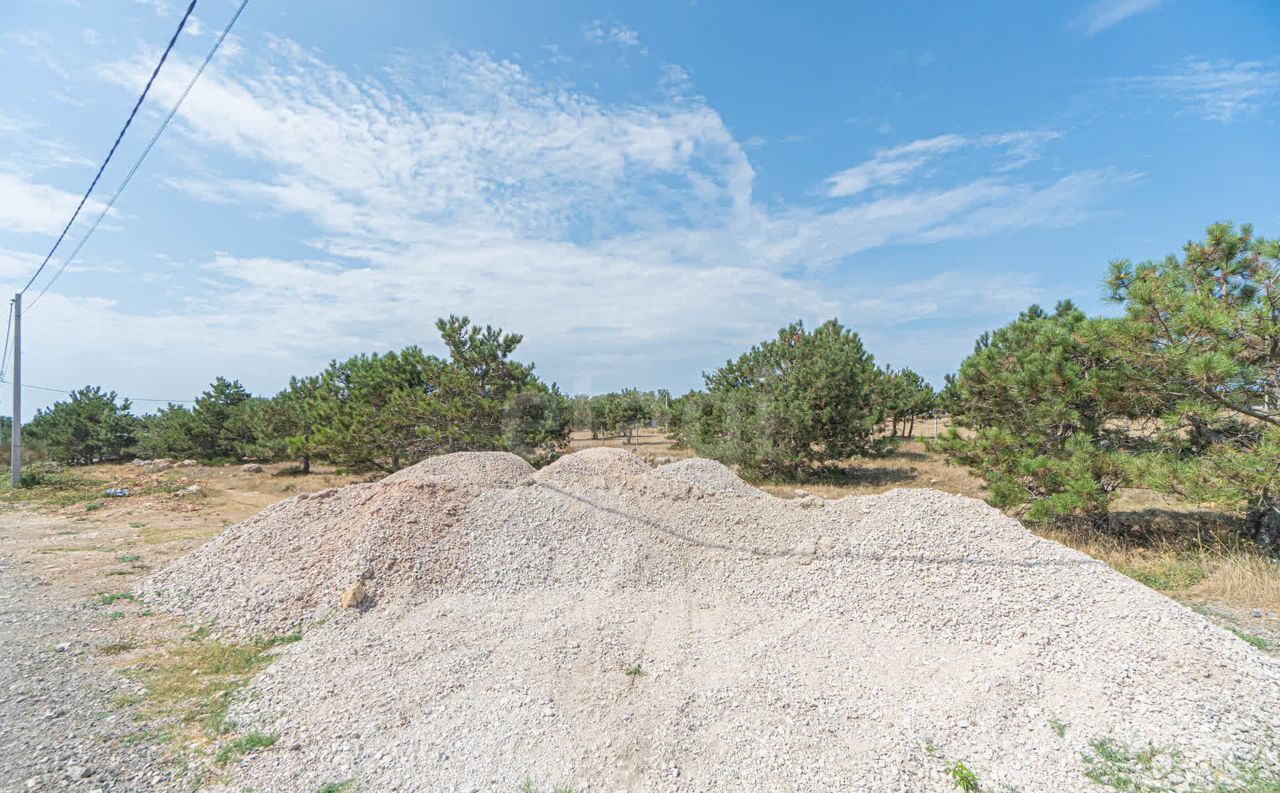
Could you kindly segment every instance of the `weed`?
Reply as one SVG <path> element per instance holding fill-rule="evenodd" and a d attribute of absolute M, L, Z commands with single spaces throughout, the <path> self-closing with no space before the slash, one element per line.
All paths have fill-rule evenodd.
<path fill-rule="evenodd" d="M 136 597 L 130 593 L 101 593 L 98 597 L 98 601 L 100 605 L 110 605 L 119 601 L 136 601 Z"/>
<path fill-rule="evenodd" d="M 161 742 L 168 739 L 169 735 L 167 732 L 161 729 L 151 729 L 149 728 L 136 731 L 125 736 L 124 741 L 127 746 L 134 746 L 146 742 Z"/>
<path fill-rule="evenodd" d="M 1270 643 L 1265 639 L 1259 636 L 1251 634 L 1233 627 L 1227 628 L 1235 635 L 1242 640 L 1256 648 L 1265 652 L 1270 650 Z"/>
<path fill-rule="evenodd" d="M 949 765 L 945 770 L 956 787 L 965 793 L 978 793 L 980 786 L 975 774 L 963 761 L 957 760 Z"/>
<path fill-rule="evenodd" d="M 636 678 L 646 676 L 647 672 L 637 663 L 630 666 L 624 669 L 624 673 L 632 678 Z"/>
<path fill-rule="evenodd" d="M 231 760 L 249 753 L 255 750 L 272 746 L 276 741 L 275 735 L 258 732 L 250 732 L 231 741 L 221 747 L 214 757 L 215 764 L 224 765 Z"/>
<path fill-rule="evenodd" d="M 1049 720 L 1049 725 L 1056 735 L 1061 738 L 1065 736 L 1069 725 L 1056 717 L 1054 717 Z"/>
<path fill-rule="evenodd" d="M 348 780 L 341 782 L 333 782 L 325 784 L 316 789 L 315 793 L 354 793 L 355 789 L 355 780 Z"/>
<path fill-rule="evenodd" d="M 924 752 L 932 757 L 941 757 L 942 753 L 941 748 L 930 738 L 925 738 L 923 745 Z"/>
<path fill-rule="evenodd" d="M 120 554 L 115 557 L 117 562 L 126 563 L 130 563 L 140 561 L 140 556 L 136 554 Z"/>
<path fill-rule="evenodd" d="M 521 787 L 521 793 L 537 793 L 537 790 L 530 780 L 526 780 Z M 551 793 L 576 793 L 575 789 L 570 786 L 562 786 L 554 789 Z"/>
<path fill-rule="evenodd" d="M 110 703 L 111 707 L 117 709 L 124 709 L 132 707 L 142 702 L 144 698 L 142 695 L 134 694 L 119 694 L 112 699 Z"/>
<path fill-rule="evenodd" d="M 1155 786 L 1152 772 L 1156 758 L 1167 752 L 1152 746 L 1136 751 L 1126 744 L 1109 737 L 1103 737 L 1091 742 L 1090 750 L 1082 756 L 1086 766 L 1086 777 L 1097 784 L 1118 791 L 1141 793 L 1158 791 L 1163 788 Z M 1177 758 L 1176 754 L 1172 756 L 1175 763 Z"/>
<path fill-rule="evenodd" d="M 106 614 L 107 619 L 116 620 L 121 619 L 126 616 L 124 612 L 118 611 L 112 611 Z"/>
<path fill-rule="evenodd" d="M 293 643 L 300 641 L 303 637 L 301 628 L 296 628 L 289 633 L 280 635 L 269 639 L 261 640 L 262 645 L 267 648 Z"/>
<path fill-rule="evenodd" d="M 131 639 L 128 639 L 104 645 L 99 648 L 98 652 L 103 655 L 118 655 L 127 652 L 136 648 L 136 643 Z"/>
<path fill-rule="evenodd" d="M 102 503 L 97 501 L 93 501 L 86 504 L 84 510 L 87 512 L 97 511 L 103 507 Z"/>
<path fill-rule="evenodd" d="M 132 521 L 128 524 L 130 528 L 139 529 L 146 527 L 148 525 L 144 522 L 138 521 Z"/>

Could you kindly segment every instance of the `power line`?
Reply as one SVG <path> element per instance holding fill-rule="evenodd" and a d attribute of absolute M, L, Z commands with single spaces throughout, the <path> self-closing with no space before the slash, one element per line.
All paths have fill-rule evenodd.
<path fill-rule="evenodd" d="M 109 151 L 71 217 L 37 270 L 20 292 L 25 293 L 31 286 L 52 257 L 70 229 L 106 168 L 146 97 L 154 81 L 174 46 L 182 30 L 193 11 L 197 0 L 192 0 L 162 55 Z"/>
<path fill-rule="evenodd" d="M 119 395 L 122 399 L 127 399 L 132 402 L 141 402 L 175 404 L 193 404 L 193 400 L 172 400 L 162 399 L 129 397 L 124 395 Z M 63 394 L 71 394 L 75 389 L 65 389 L 35 385 L 23 383 L 20 388 Z M 0 383 L 12 383 L 9 380 L 0 378 Z"/>
<path fill-rule="evenodd" d="M 37 295 L 26 307 L 27 312 L 34 307 L 75 258 L 112 208 L 117 200 L 152 149 L 218 50 L 247 5 L 248 0 L 242 0 L 238 8 L 190 80 L 117 189 L 93 223 L 71 253 Z"/>
<path fill-rule="evenodd" d="M 0 358 L 0 381 L 4 380 L 9 350 L 9 341 L 13 325 L 12 321 L 13 317 L 14 305 L 12 301 L 9 302 L 9 314 L 6 323 L 6 333 L 3 351 L 3 355 Z"/>

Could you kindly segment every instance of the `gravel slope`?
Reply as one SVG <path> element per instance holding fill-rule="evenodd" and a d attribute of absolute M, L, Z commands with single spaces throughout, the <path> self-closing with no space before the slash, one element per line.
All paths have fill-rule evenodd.
<path fill-rule="evenodd" d="M 1039 538 L 979 501 L 919 489 L 831 501 L 810 497 L 785 501 L 729 481 L 730 471 L 707 461 L 651 470 L 625 451 L 592 448 L 535 473 L 478 482 L 472 466 L 461 464 L 450 482 L 448 457 L 432 462 L 431 485 L 457 497 L 378 501 L 381 491 L 340 490 L 326 525 L 420 526 L 399 536 L 428 572 L 429 586 L 412 586 L 414 567 L 386 567 L 367 578 L 378 602 L 314 628 L 258 679 L 234 714 L 244 725 L 280 735 L 274 748 L 249 756 L 226 789 L 311 790 L 353 778 L 368 790 L 515 791 L 527 780 L 537 789 L 662 791 L 955 790 L 946 769 L 961 760 L 989 790 L 1093 791 L 1082 756 L 1096 738 L 1178 749 L 1182 758 L 1166 776 L 1173 791 L 1248 767 L 1280 768 L 1280 665 L 1183 607 L 1076 552 Z M 334 604 L 345 579 L 297 583 L 311 567 L 294 561 L 290 576 L 276 577 L 283 554 L 245 553 L 255 524 L 263 547 L 312 532 L 305 502 L 285 502 L 266 525 L 256 518 L 227 531 L 241 539 L 193 555 L 157 577 L 187 586 L 169 605 L 241 627 L 262 619 L 239 611 L 287 601 L 287 592 L 325 592 Z M 323 553 L 351 554 L 339 543 Z"/>

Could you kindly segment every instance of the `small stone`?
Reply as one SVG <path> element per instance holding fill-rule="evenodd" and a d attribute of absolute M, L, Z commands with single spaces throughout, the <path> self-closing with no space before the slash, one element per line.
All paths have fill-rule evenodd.
<path fill-rule="evenodd" d="M 341 606 L 344 608 L 355 608 L 361 605 L 364 601 L 366 596 L 363 581 L 358 580 L 343 593 L 341 600 Z"/>
<path fill-rule="evenodd" d="M 242 466 L 242 471 L 249 473 L 260 473 L 263 471 L 263 467 L 259 464 L 255 463 L 249 463 Z"/>

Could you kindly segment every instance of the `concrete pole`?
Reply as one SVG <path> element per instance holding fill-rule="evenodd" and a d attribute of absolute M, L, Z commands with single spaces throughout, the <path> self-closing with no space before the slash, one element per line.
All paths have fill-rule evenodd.
<path fill-rule="evenodd" d="M 12 381 L 13 389 L 13 402 L 11 436 L 11 483 L 14 488 L 19 486 L 21 470 L 21 325 L 22 307 L 22 293 L 17 293 L 14 298 L 13 359 Z"/>

